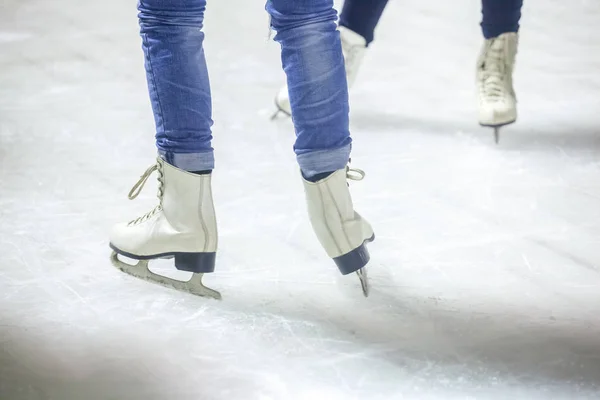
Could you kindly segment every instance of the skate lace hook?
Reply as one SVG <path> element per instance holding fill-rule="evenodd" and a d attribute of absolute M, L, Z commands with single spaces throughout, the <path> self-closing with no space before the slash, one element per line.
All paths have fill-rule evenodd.
<path fill-rule="evenodd" d="M 146 170 L 135 185 L 133 186 L 128 195 L 128 198 L 131 200 L 135 199 L 139 194 L 143 188 L 150 175 L 156 170 L 158 169 L 158 168 L 157 164 L 154 164 Z"/>
<path fill-rule="evenodd" d="M 362 180 L 365 176 L 365 172 L 363 170 L 355 168 L 351 168 L 347 165 L 346 172 L 347 179 L 358 181 Z"/>

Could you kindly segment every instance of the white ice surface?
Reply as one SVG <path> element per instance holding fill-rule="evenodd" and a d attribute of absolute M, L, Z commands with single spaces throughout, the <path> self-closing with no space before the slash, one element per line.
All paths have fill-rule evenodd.
<path fill-rule="evenodd" d="M 210 399 L 600 399 L 600 2 L 593 0 L 526 0 L 515 79 L 519 101 L 519 122 L 503 130 L 500 145 L 495 146 L 490 131 L 475 124 L 474 64 L 480 45 L 479 4 L 476 0 L 391 1 L 352 93 L 353 164 L 367 171 L 366 181 L 351 184 L 357 209 L 371 220 L 378 236 L 371 248 L 372 297 L 363 299 L 355 277 L 342 278 L 320 248 L 307 222 L 302 190 L 292 151 L 293 134 L 290 120 L 269 121 L 274 95 L 282 81 L 277 45 L 267 40 L 267 17 L 259 0 L 211 1 L 207 13 L 207 52 L 213 88 L 217 166 L 214 183 L 220 233 L 219 270 L 205 281 L 223 292 L 223 302 L 193 297 L 130 278 L 110 266 L 107 236 L 111 224 L 143 213 L 156 203 L 152 186 L 134 203 L 126 200 L 128 190 L 154 158 L 153 121 L 147 97 L 134 0 L 3 0 L 0 4 L 0 400 Z"/>

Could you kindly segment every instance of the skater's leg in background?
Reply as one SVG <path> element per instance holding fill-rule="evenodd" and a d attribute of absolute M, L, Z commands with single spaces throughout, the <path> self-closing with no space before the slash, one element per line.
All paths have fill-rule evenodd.
<path fill-rule="evenodd" d="M 339 33 L 336 29 L 337 14 L 333 7 L 333 0 L 268 0 L 267 9 L 272 18 L 272 26 L 277 32 L 275 39 L 281 44 L 283 69 L 286 73 L 294 126 L 297 138 L 294 147 L 300 167 L 305 177 L 309 178 L 319 174 L 345 168 L 350 155 L 351 141 L 349 130 L 349 113 L 347 85 Z"/>
<path fill-rule="evenodd" d="M 156 124 L 156 142 L 159 152 L 167 162 L 187 171 L 199 171 L 212 170 L 214 166 L 213 151 L 211 145 L 212 108 L 209 80 L 203 47 L 204 34 L 202 31 L 206 0 L 139 0 L 138 9 L 148 85 Z"/>
<path fill-rule="evenodd" d="M 343 54 L 345 61 L 345 68 L 348 87 L 352 87 L 354 83 L 368 44 L 373 40 L 374 30 L 377 25 L 388 0 L 346 0 L 339 22 L 339 28 Z M 292 112 L 290 102 L 288 86 L 284 85 L 278 92 L 275 98 L 275 103 L 278 109 L 274 117 L 280 112 L 290 116 Z"/>
<path fill-rule="evenodd" d="M 365 38 L 367 46 L 374 40 L 374 31 L 389 0 L 345 0 L 343 8 L 340 17 L 339 25 L 347 28 L 359 34 Z"/>
<path fill-rule="evenodd" d="M 482 20 L 481 25 L 483 34 L 486 39 L 494 38 L 504 33 L 513 32 L 518 32 L 519 28 L 519 23 L 521 16 L 521 9 L 523 4 L 523 0 L 482 0 Z"/>
<path fill-rule="evenodd" d="M 513 72 L 518 45 L 518 32 L 523 0 L 482 0 L 482 12 L 483 16 L 481 24 L 484 40 L 477 63 L 477 79 L 479 103 L 479 123 L 484 126 L 494 127 L 494 136 L 497 143 L 499 139 L 499 127 L 515 122 L 517 118 L 517 103 L 513 83 Z"/>

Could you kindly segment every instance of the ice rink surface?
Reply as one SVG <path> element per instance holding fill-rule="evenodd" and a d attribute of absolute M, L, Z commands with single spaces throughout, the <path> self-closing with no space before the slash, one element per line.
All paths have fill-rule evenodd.
<path fill-rule="evenodd" d="M 5 400 L 380 399 L 599 399 L 600 390 L 600 1 L 525 0 L 515 78 L 520 120 L 503 130 L 499 146 L 494 144 L 491 131 L 476 124 L 474 74 L 481 38 L 479 27 L 480 7 L 478 0 L 391 1 L 351 94 L 351 121 L 354 138 L 353 166 L 366 170 L 366 180 L 351 183 L 357 210 L 372 222 L 378 238 L 371 246 L 372 297 L 363 299 L 355 276 L 342 278 L 321 249 L 310 228 L 292 147 L 293 129 L 289 119 L 270 120 L 274 94 L 282 82 L 278 45 L 267 40 L 268 18 L 260 1 L 237 0 L 208 2 L 206 50 L 213 87 L 217 168 L 213 180 L 220 235 L 218 271 L 205 282 L 223 293 L 223 302 L 194 297 L 131 278 L 115 269 L 109 261 L 108 234 L 111 224 L 141 215 L 156 204 L 152 185 L 133 203 L 126 194 L 154 158 L 153 127 L 137 30 L 135 0 L 3 0 L 0 4 L 0 399 Z M 167 269 L 169 261 L 154 264 Z"/>

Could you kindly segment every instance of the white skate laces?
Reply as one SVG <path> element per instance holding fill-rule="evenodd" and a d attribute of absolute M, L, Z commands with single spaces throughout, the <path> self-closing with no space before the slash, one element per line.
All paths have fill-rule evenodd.
<path fill-rule="evenodd" d="M 488 49 L 482 64 L 480 78 L 481 84 L 480 88 L 481 94 L 486 100 L 491 102 L 502 101 L 507 94 L 505 78 L 506 78 L 506 67 L 504 57 L 504 49 L 502 45 L 496 47 L 494 41 L 488 48 Z M 491 39 L 495 41 L 496 39 Z"/>
<path fill-rule="evenodd" d="M 364 57 L 367 46 L 365 38 L 359 34 L 343 26 L 339 26 L 340 36 L 343 54 L 345 62 L 345 68 L 348 86 L 349 88 L 354 84 L 360 66 Z"/>
<path fill-rule="evenodd" d="M 162 210 L 162 200 L 164 192 L 163 189 L 164 184 L 162 166 L 160 163 L 156 163 L 147 169 L 130 191 L 128 195 L 129 200 L 135 199 L 140 193 L 151 174 L 155 171 L 157 171 L 159 184 L 157 194 L 160 203 L 150 211 L 143 215 L 129 222 L 127 226 L 135 225 L 147 220 L 153 216 L 158 212 Z"/>

